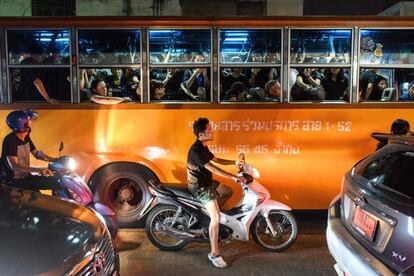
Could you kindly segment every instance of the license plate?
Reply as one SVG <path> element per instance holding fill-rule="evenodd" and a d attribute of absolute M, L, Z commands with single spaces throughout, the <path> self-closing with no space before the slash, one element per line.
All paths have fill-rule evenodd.
<path fill-rule="evenodd" d="M 355 228 L 362 234 L 367 238 L 372 241 L 374 237 L 375 231 L 378 223 L 377 219 L 367 212 L 359 207 L 356 207 L 354 216 L 353 221 Z"/>

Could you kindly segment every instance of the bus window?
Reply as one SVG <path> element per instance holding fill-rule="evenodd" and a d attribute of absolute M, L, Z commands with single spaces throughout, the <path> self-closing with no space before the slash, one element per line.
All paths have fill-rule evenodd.
<path fill-rule="evenodd" d="M 211 31 L 210 29 L 192 30 L 187 29 L 183 30 L 171 30 L 162 29 L 158 30 L 149 30 L 150 79 L 149 88 L 151 101 L 190 101 L 209 102 L 211 98 Z"/>
<path fill-rule="evenodd" d="M 16 102 L 37 102 L 47 101 L 51 103 L 66 102 L 71 101 L 71 85 L 70 54 L 70 48 L 69 31 L 60 29 L 52 29 L 48 30 L 7 30 L 8 54 L 9 88 L 11 92 L 11 101 Z"/>
<path fill-rule="evenodd" d="M 149 30 L 149 40 L 150 60 L 150 64 L 168 64 L 187 63 L 200 62 L 208 64 L 210 63 L 211 49 L 211 30 L 162 30 Z M 202 53 L 204 60 L 202 61 L 195 61 L 196 53 Z"/>
<path fill-rule="evenodd" d="M 167 67 L 159 67 L 153 68 L 150 72 L 150 97 L 151 101 L 186 101 L 209 102 L 211 98 L 210 91 L 211 91 L 210 87 L 211 73 L 210 67 L 206 67 L 204 64 L 199 67 L 181 67 L 177 68 Z M 164 93 L 161 96 L 160 93 L 156 93 L 156 88 L 163 88 Z"/>
<path fill-rule="evenodd" d="M 235 67 L 237 66 L 229 68 L 222 68 L 220 76 L 220 92 L 221 90 L 220 99 L 221 101 L 250 102 L 280 102 L 281 96 L 280 71 L 280 67 Z"/>
<path fill-rule="evenodd" d="M 351 60 L 351 30 L 316 30 L 300 29 L 298 30 L 291 30 L 290 37 L 290 60 L 291 64 L 309 63 L 325 64 L 330 63 L 333 58 L 340 60 L 346 64 L 350 64 Z"/>
<path fill-rule="evenodd" d="M 275 102 L 280 102 L 281 96 L 280 72 L 281 66 L 281 29 L 220 29 L 220 100 L 226 102 L 260 102 L 264 101 Z"/>
<path fill-rule="evenodd" d="M 414 69 L 402 68 L 398 69 L 390 68 L 381 68 L 376 67 L 374 68 L 361 68 L 359 76 L 360 76 L 359 87 L 359 101 L 374 101 L 379 102 L 402 101 L 414 101 Z"/>
<path fill-rule="evenodd" d="M 260 63 L 281 64 L 281 29 L 276 29 L 267 30 L 265 29 L 258 30 L 244 29 L 231 29 L 225 30 L 223 28 L 220 32 L 220 63 L 224 64 L 227 63 Z M 233 58 L 237 56 L 237 60 Z M 260 58 L 259 55 L 263 55 Z"/>
<path fill-rule="evenodd" d="M 79 65 L 114 64 L 136 64 L 140 63 L 140 30 L 109 30 L 98 29 L 94 30 L 78 30 Z"/>
<path fill-rule="evenodd" d="M 294 101 L 349 101 L 350 97 L 350 87 L 349 68 L 335 67 L 318 68 L 312 67 L 306 68 L 304 67 L 290 68 L 290 99 Z"/>
<path fill-rule="evenodd" d="M 365 65 L 372 64 L 414 64 L 414 30 L 361 30 L 360 51 L 360 63 Z"/>
<path fill-rule="evenodd" d="M 69 37 L 69 30 L 55 29 L 57 30 L 8 30 L 7 34 L 8 48 L 8 64 L 13 65 L 19 64 L 26 65 L 35 65 L 40 64 L 55 65 L 60 64 L 69 65 L 70 48 Z"/>
<path fill-rule="evenodd" d="M 94 81 L 98 79 L 104 81 L 107 89 L 106 94 L 101 96 L 125 98 L 126 101 L 141 102 L 141 76 L 139 68 L 121 67 L 100 68 L 92 67 L 85 67 L 81 66 L 79 70 L 79 87 L 81 94 L 81 101 L 89 101 L 93 94 L 97 94 L 94 86 L 93 88 Z"/>

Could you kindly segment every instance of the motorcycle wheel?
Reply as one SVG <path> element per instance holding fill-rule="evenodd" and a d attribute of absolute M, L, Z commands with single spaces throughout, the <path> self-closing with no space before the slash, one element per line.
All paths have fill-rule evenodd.
<path fill-rule="evenodd" d="M 158 228 L 160 224 L 164 224 L 167 223 L 173 219 L 176 213 L 178 208 L 175 206 L 164 205 L 160 205 L 155 207 L 148 215 L 146 221 L 145 229 L 146 229 L 147 236 L 151 243 L 157 247 L 161 250 L 166 251 L 175 251 L 179 250 L 187 245 L 188 243 L 187 241 L 177 238 L 171 235 L 167 234 Z M 176 223 L 175 226 L 177 230 L 181 230 L 182 225 Z"/>
<path fill-rule="evenodd" d="M 251 228 L 251 232 L 254 240 L 260 247 L 267 251 L 278 252 L 285 250 L 293 244 L 297 237 L 298 229 L 296 220 L 293 215 L 289 212 L 280 210 L 273 210 L 269 212 L 269 218 L 276 233 L 277 234 L 273 235 L 267 225 L 265 218 L 261 216 L 256 217 L 252 224 Z"/>

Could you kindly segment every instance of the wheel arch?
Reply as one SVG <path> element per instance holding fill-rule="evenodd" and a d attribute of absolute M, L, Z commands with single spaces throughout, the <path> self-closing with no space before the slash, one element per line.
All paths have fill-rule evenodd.
<path fill-rule="evenodd" d="M 105 170 L 109 167 L 113 165 L 122 165 L 122 164 L 135 166 L 140 169 L 145 171 L 155 177 L 155 180 L 159 181 L 159 178 L 157 174 L 150 167 L 145 164 L 129 161 L 114 161 L 105 164 L 101 166 L 94 170 L 94 171 L 90 176 L 87 182 L 89 186 L 90 185 L 91 185 L 93 181 L 101 172 Z"/>

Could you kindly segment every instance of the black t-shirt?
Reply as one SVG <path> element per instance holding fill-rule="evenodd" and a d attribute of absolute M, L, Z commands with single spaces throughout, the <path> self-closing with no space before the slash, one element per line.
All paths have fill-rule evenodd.
<path fill-rule="evenodd" d="M 374 86 L 376 78 L 376 73 L 373 72 L 369 70 L 367 70 L 362 73 L 360 77 L 360 91 L 362 92 L 361 95 L 362 98 L 365 98 L 366 91 L 369 83 L 373 84 Z"/>
<path fill-rule="evenodd" d="M 211 186 L 212 182 L 212 174 L 209 170 L 204 167 L 204 165 L 214 158 L 214 154 L 209 151 L 208 147 L 203 145 L 201 141 L 197 139 L 194 144 L 190 148 L 188 153 L 187 162 L 187 180 L 188 184 L 198 186 L 199 188 Z"/>
<path fill-rule="evenodd" d="M 266 83 L 269 81 L 269 74 L 271 69 L 269 68 L 260 68 L 260 70 L 257 74 L 255 78 L 255 82 L 253 86 L 254 87 L 260 87 L 264 88 Z M 245 75 L 247 79 L 250 79 L 252 76 L 251 68 L 250 70 L 246 70 L 246 71 Z"/>
<path fill-rule="evenodd" d="M 332 80 L 332 79 L 329 75 L 322 79 L 321 84 L 323 86 L 325 93 L 325 100 L 338 100 L 345 95 L 344 94 L 344 93 L 347 89 L 349 85 L 349 78 L 347 74 L 344 74 L 341 76 L 338 75 L 336 81 Z"/>
<path fill-rule="evenodd" d="M 6 157 L 9 156 L 14 156 L 18 158 L 19 162 L 22 166 L 30 166 L 30 153 L 36 148 L 31 139 L 29 135 L 26 136 L 24 141 L 19 139 L 13 131 L 5 137 L 2 144 L 2 150 L 1 159 L 2 165 L 7 174 L 9 178 L 20 179 L 26 177 L 31 173 L 20 171 L 16 168 L 13 172 L 8 164 Z"/>
<path fill-rule="evenodd" d="M 44 99 L 39 92 L 36 87 L 34 83 L 35 79 L 39 79 L 44 83 L 44 69 L 36 67 L 32 68 L 20 68 L 20 82 L 19 91 L 13 94 L 13 101 L 44 101 Z M 34 58 L 28 57 L 21 62 L 21 64 L 37 65 L 39 64 Z"/>
<path fill-rule="evenodd" d="M 249 87 L 248 80 L 246 76 L 242 74 L 237 77 L 235 77 L 231 74 L 230 74 L 227 76 L 223 77 L 222 82 L 221 80 L 222 88 L 222 92 L 223 94 L 229 90 L 230 90 L 231 87 L 233 83 L 237 82 L 241 82 L 247 86 L 245 87 Z"/>

